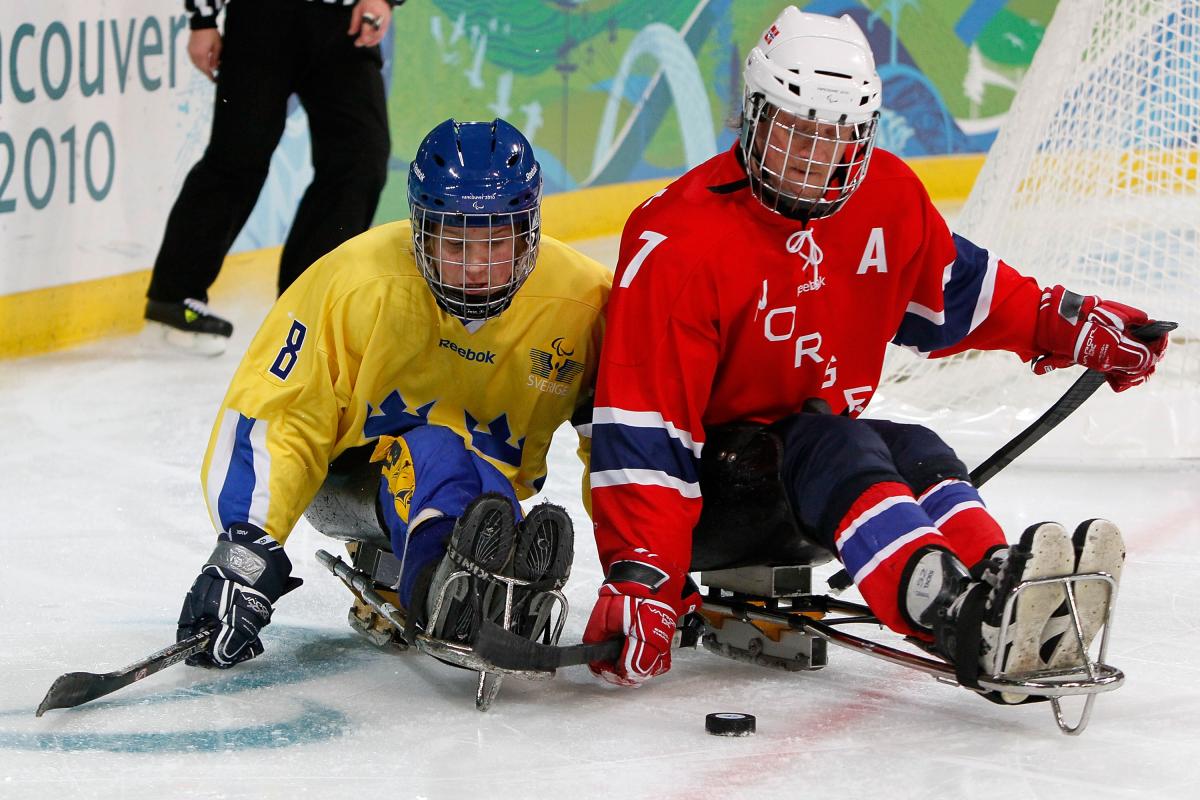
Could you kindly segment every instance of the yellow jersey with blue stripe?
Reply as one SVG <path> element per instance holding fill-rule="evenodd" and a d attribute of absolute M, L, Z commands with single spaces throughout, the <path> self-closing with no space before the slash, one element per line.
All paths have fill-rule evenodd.
<path fill-rule="evenodd" d="M 310 267 L 276 302 L 250 345 L 229 387 L 209 442 L 202 477 L 210 514 L 219 531 L 236 522 L 251 522 L 283 542 L 326 478 L 329 463 L 345 450 L 424 425 L 440 425 L 455 431 L 469 448 L 499 469 L 523 500 L 540 490 L 546 476 L 546 456 L 553 434 L 568 419 L 576 423 L 584 469 L 584 501 L 589 508 L 587 479 L 590 449 L 590 405 L 603 329 L 603 312 L 611 285 L 611 272 L 602 265 L 550 237 L 542 237 L 535 269 L 502 315 L 470 327 L 439 309 L 415 262 L 408 221 L 381 225 L 343 244 Z"/>

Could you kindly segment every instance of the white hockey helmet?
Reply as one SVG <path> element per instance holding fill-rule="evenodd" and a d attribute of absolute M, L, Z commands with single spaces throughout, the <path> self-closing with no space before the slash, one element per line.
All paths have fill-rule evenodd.
<path fill-rule="evenodd" d="M 836 212 L 863 181 L 873 147 L 881 103 L 881 83 L 867 38 L 848 14 L 838 18 L 802 12 L 788 5 L 751 50 L 745 62 L 740 147 L 752 192 L 767 208 L 789 218 L 810 219 L 828 216 Z"/>

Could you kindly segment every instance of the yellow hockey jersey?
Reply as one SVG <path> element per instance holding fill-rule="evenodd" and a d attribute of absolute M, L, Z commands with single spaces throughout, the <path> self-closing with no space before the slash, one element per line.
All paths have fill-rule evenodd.
<path fill-rule="evenodd" d="M 201 476 L 211 517 L 219 531 L 238 521 L 255 524 L 283 543 L 325 479 L 330 462 L 347 449 L 424 424 L 442 425 L 459 433 L 466 445 L 501 470 L 522 500 L 539 491 L 546 476 L 546 455 L 555 430 L 591 399 L 603 329 L 603 312 L 613 277 L 605 267 L 555 240 L 543 236 L 535 268 L 504 313 L 470 329 L 438 307 L 414 260 L 408 221 L 381 225 L 349 241 L 315 263 L 279 298 L 260 328 L 234 376 L 210 438 Z M 587 504 L 590 414 L 577 426 L 584 469 L 584 499 Z"/>

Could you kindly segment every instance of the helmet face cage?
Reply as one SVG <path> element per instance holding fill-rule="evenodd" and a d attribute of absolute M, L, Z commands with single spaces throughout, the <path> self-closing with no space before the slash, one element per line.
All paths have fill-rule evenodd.
<path fill-rule="evenodd" d="M 410 165 L 408 187 L 414 257 L 440 309 L 464 321 L 480 321 L 495 317 L 506 309 L 535 266 L 540 235 L 541 170 L 528 140 L 514 127 L 500 118 L 489 122 L 458 122 L 450 118 L 437 126 L 424 138 Z"/>
<path fill-rule="evenodd" d="M 873 148 L 879 112 L 875 112 L 865 122 L 849 123 L 843 115 L 837 118 L 824 117 L 813 108 L 804 113 L 787 110 L 766 100 L 764 95 L 747 90 L 744 100 L 740 146 L 752 193 L 767 208 L 788 218 L 808 220 L 825 217 L 834 214 L 856 189 L 865 176 Z"/>
<path fill-rule="evenodd" d="M 540 237 L 540 212 L 538 207 L 513 213 L 473 214 L 436 211 L 415 203 L 411 208 L 414 251 L 415 259 L 439 306 L 450 315 L 469 321 L 484 320 L 497 316 L 506 309 L 534 268 Z"/>

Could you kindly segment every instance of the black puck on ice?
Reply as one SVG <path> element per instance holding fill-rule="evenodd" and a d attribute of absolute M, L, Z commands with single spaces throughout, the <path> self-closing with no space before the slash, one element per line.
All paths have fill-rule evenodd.
<path fill-rule="evenodd" d="M 705 727 L 707 733 L 720 736 L 748 736 L 754 734 L 756 730 L 756 718 L 752 715 L 743 713 L 722 712 L 706 714 Z"/>

